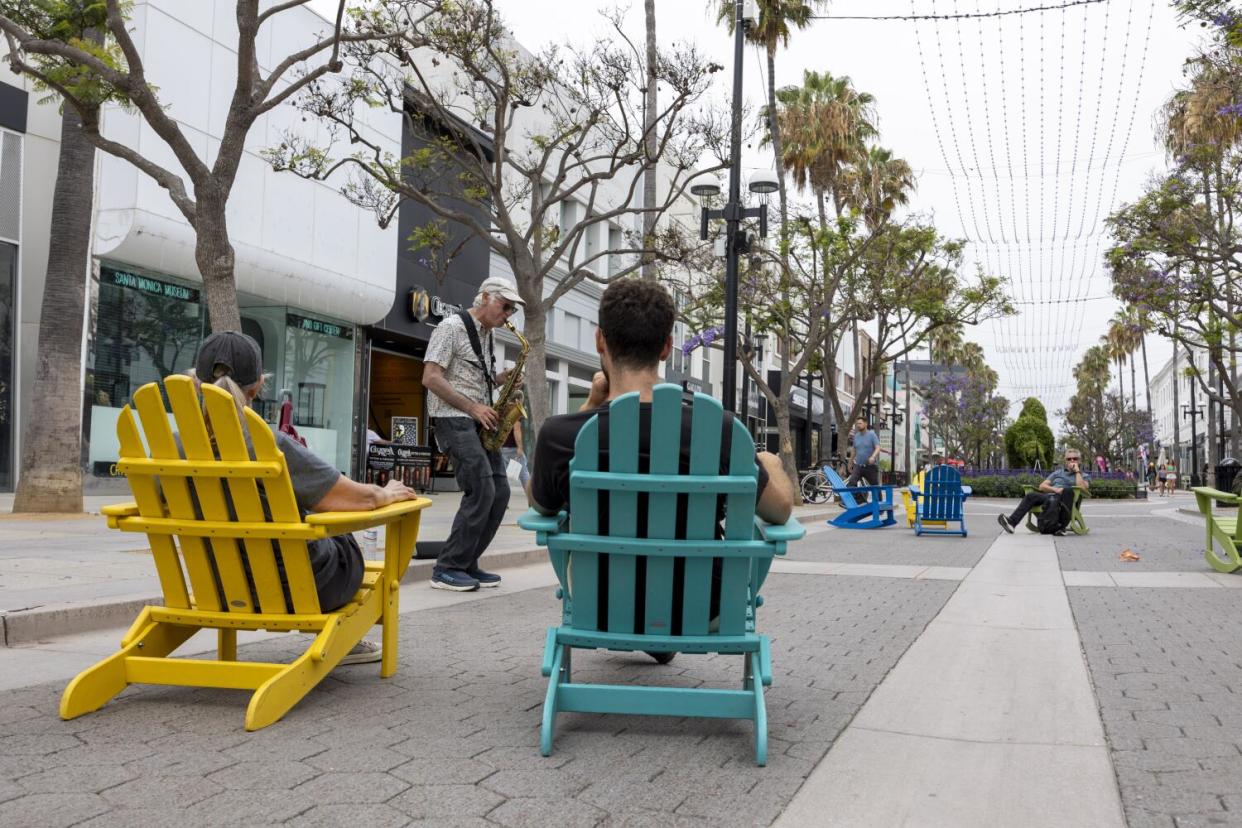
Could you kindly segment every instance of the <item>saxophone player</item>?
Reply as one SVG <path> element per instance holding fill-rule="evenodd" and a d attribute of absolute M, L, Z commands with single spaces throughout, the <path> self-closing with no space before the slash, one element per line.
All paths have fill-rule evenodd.
<path fill-rule="evenodd" d="M 486 448 L 480 431 L 495 433 L 501 425 L 501 417 L 493 406 L 495 389 L 508 385 L 509 371 L 496 375 L 492 330 L 503 325 L 524 303 L 512 281 L 499 277 L 484 279 L 470 309 L 445 317 L 432 334 L 424 360 L 423 386 L 429 391 L 428 411 L 440 451 L 452 457 L 462 498 L 449 535 L 434 568 L 431 583 L 433 588 L 464 592 L 500 585 L 501 576 L 481 570 L 479 561 L 503 519 L 511 493 L 500 448 Z"/>

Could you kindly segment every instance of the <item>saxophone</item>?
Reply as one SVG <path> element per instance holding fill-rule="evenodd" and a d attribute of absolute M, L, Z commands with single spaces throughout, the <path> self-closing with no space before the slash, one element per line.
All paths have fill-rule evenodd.
<path fill-rule="evenodd" d="M 522 396 L 517 387 L 523 373 L 524 365 L 529 348 L 529 343 L 511 322 L 506 321 L 504 326 L 518 338 L 522 350 L 509 371 L 507 380 L 492 408 L 500 419 L 496 430 L 482 429 L 481 440 L 483 448 L 490 452 L 498 451 L 504 444 L 517 421 L 527 415 L 522 403 Z"/>

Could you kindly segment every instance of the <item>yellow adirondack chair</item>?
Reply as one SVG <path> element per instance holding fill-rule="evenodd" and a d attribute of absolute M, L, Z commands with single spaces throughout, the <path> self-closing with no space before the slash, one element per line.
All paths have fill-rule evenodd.
<path fill-rule="evenodd" d="M 131 683 L 144 683 L 253 690 L 245 721 L 246 730 L 256 730 L 277 721 L 326 676 L 373 625 L 383 624 L 382 677 L 394 675 L 397 665 L 398 586 L 411 558 L 426 497 L 371 511 L 299 514 L 286 462 L 267 423 L 251 408 L 244 412 L 256 459 L 250 459 L 234 399 L 216 386 L 201 387 L 211 428 L 209 433 L 192 379 L 175 375 L 164 382 L 186 457 L 178 451 L 157 383 L 146 384 L 133 395 L 137 415 L 126 405 L 119 420 L 120 470 L 127 475 L 136 502 L 104 508 L 110 528 L 147 534 L 164 596 L 164 606 L 145 606 L 122 640 L 120 651 L 80 673 L 66 688 L 60 704 L 60 717 L 68 720 L 100 708 Z M 386 525 L 385 561 L 367 563 L 362 586 L 349 604 L 327 614 L 320 609 L 306 541 Z M 289 664 L 237 661 L 237 630 L 300 631 L 315 634 L 307 650 Z M 202 629 L 218 630 L 218 661 L 169 657 L 181 644 Z M 271 518 L 264 513 L 258 489 L 262 480 Z M 278 555 L 286 575 L 288 602 L 278 572 Z M 226 486 L 237 518 L 229 517 Z"/>
<path fill-rule="evenodd" d="M 902 490 L 903 503 L 905 508 L 908 528 L 914 528 L 917 506 L 908 487 Z M 922 490 L 925 483 L 925 470 L 918 470 L 910 484 Z M 943 521 L 925 521 L 923 525 L 942 528 L 947 528 L 947 523 Z"/>

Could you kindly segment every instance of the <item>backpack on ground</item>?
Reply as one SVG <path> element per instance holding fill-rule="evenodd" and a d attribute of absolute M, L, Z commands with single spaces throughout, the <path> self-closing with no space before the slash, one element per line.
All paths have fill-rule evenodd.
<path fill-rule="evenodd" d="M 1045 503 L 1037 518 L 1037 526 L 1040 534 L 1046 535 L 1065 530 L 1069 525 L 1072 519 L 1074 489 L 1070 487 L 1065 487 L 1060 494 L 1051 496 L 1045 499 Z"/>

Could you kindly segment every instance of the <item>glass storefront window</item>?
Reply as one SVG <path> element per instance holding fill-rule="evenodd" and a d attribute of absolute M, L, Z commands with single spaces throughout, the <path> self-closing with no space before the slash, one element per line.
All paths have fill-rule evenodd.
<path fill-rule="evenodd" d="M 348 470 L 350 465 L 354 396 L 354 326 L 288 312 L 286 316 L 284 365 L 282 390 L 291 392 L 295 424 L 311 449 L 343 470 Z"/>
<path fill-rule="evenodd" d="M 148 274 L 120 266 L 101 266 L 95 330 L 88 358 L 87 401 L 87 490 L 109 490 L 105 481 L 116 479 L 115 464 L 119 451 L 115 428 L 121 409 L 140 386 L 192 368 L 195 353 L 210 327 L 200 288 L 177 280 Z M 272 376 L 266 389 L 252 405 L 273 426 L 278 422 L 283 390 L 288 390 L 293 404 L 293 424 L 312 450 L 340 469 L 349 470 L 353 435 L 354 379 L 354 326 L 241 294 L 239 298 L 243 331 L 257 340 L 264 355 L 264 371 Z"/>
<path fill-rule="evenodd" d="M 13 376 L 14 332 L 14 293 L 18 248 L 11 244 L 0 242 L 0 490 L 10 491 L 13 486 L 13 422 L 15 418 L 12 384 Z"/>

